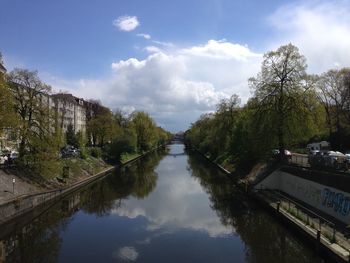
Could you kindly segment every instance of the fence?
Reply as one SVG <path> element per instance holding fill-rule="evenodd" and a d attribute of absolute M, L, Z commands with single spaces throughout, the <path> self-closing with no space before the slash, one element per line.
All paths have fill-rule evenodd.
<path fill-rule="evenodd" d="M 349 252 L 350 248 L 350 243 L 348 242 L 348 238 L 349 234 L 347 229 L 342 229 L 338 227 L 332 222 L 311 210 L 275 190 L 258 190 L 262 194 L 275 204 L 274 206 L 276 210 L 280 212 L 282 211 L 287 214 L 299 220 L 304 225 L 312 229 L 311 233 L 316 239 L 320 240 L 321 237 L 318 235 L 322 235 L 328 242 L 337 244 Z M 347 258 L 350 260 L 350 257 Z"/>
<path fill-rule="evenodd" d="M 310 166 L 308 160 L 308 156 L 304 154 L 301 154 L 293 153 L 292 156 L 290 163 L 293 164 L 300 165 L 298 166 L 308 167 Z"/>

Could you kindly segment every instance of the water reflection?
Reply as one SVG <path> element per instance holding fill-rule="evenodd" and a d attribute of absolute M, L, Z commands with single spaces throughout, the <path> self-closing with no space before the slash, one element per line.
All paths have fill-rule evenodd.
<path fill-rule="evenodd" d="M 28 224 L 16 226 L 11 230 L 0 232 L 0 262 L 115 262 L 122 261 L 137 262 L 225 262 L 229 261 L 240 262 L 321 262 L 308 248 L 301 244 L 285 229 L 267 214 L 261 211 L 233 186 L 229 179 L 198 156 L 184 154 L 184 145 L 172 145 L 169 150 L 153 154 L 135 164 L 91 185 L 67 198 L 53 207 L 48 211 Z"/>
<path fill-rule="evenodd" d="M 122 171 L 116 171 L 117 175 L 111 175 L 100 181 L 88 186 L 81 191 L 73 194 L 58 203 L 47 212 L 31 221 L 29 224 L 21 225 L 14 225 L 12 229 L 0 228 L 0 263 L 7 262 L 57 262 L 58 260 L 63 240 L 62 235 L 67 229 L 74 217 L 79 211 L 99 217 L 107 216 L 117 207 L 121 205 L 121 201 L 131 195 L 137 198 L 144 198 L 155 188 L 157 179 L 157 174 L 153 171 L 160 161 L 169 150 L 165 149 L 156 152 L 139 161 L 137 165 L 129 167 Z"/>
<path fill-rule="evenodd" d="M 119 216 L 125 216 L 129 218 L 134 218 L 142 216 L 148 219 L 147 230 L 166 229 L 167 232 L 182 228 L 203 231 L 213 237 L 232 233 L 232 229 L 223 226 L 216 214 L 209 206 L 208 196 L 199 183 L 196 178 L 189 176 L 189 172 L 186 166 L 187 156 L 182 154 L 183 150 L 183 145 L 174 145 L 169 155 L 163 159 L 161 165 L 156 168 L 156 173 L 163 175 L 158 178 L 158 187 L 150 194 L 146 200 L 140 202 L 139 200 L 131 198 L 125 201 L 121 207 L 112 211 Z"/>
<path fill-rule="evenodd" d="M 155 167 L 159 164 L 160 160 L 167 154 L 168 150 L 164 149 L 147 156 L 145 158 L 140 160 L 136 163 L 125 168 L 120 171 L 117 171 L 115 176 L 109 176 L 102 181 L 92 185 L 87 190 L 82 193 L 82 197 L 84 202 L 83 210 L 88 213 L 93 213 L 99 216 L 106 216 L 116 209 L 120 207 L 122 200 L 130 196 L 140 199 L 144 198 L 155 189 L 157 182 L 158 175 L 155 171 Z"/>
<path fill-rule="evenodd" d="M 191 169 L 192 175 L 200 179 L 200 183 L 207 192 L 210 197 L 212 207 L 217 213 L 223 225 L 232 227 L 240 237 L 245 245 L 245 262 L 326 262 L 315 255 L 313 251 L 297 240 L 282 225 L 278 224 L 274 218 L 259 209 L 256 205 L 246 198 L 246 196 L 233 186 L 229 179 L 225 175 L 216 173 L 217 168 L 203 162 L 203 157 L 196 155 L 190 155 L 188 162 Z"/>

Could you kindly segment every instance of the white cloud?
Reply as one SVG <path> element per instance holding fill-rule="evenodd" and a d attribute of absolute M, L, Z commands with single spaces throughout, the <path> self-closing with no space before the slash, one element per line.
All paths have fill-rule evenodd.
<path fill-rule="evenodd" d="M 137 34 L 137 36 L 142 37 L 145 39 L 149 40 L 150 38 L 151 40 L 151 36 L 149 34 L 145 34 L 141 33 L 139 34 Z"/>
<path fill-rule="evenodd" d="M 155 47 L 146 47 L 147 51 L 151 53 L 148 57 L 142 60 L 134 58 L 117 61 L 111 64 L 112 71 L 109 78 L 94 80 L 84 79 L 79 81 L 64 83 L 51 83 L 55 88 L 59 87 L 64 90 L 70 90 L 75 94 L 82 97 L 99 99 L 106 105 L 112 108 L 130 108 L 147 111 L 155 118 L 158 124 L 172 131 L 184 130 L 202 114 L 215 110 L 215 106 L 221 99 L 231 96 L 234 92 L 241 96 L 244 103 L 251 96 L 246 80 L 257 73 L 260 67 L 261 55 L 251 51 L 248 47 L 225 41 L 211 40 L 202 45 L 168 51 L 163 51 Z"/>
<path fill-rule="evenodd" d="M 277 33 L 277 37 L 273 38 L 271 47 L 274 49 L 282 44 L 292 43 L 300 48 L 301 53 L 305 55 L 308 61 L 310 72 L 315 73 L 320 73 L 334 67 L 345 67 L 350 65 L 350 8 L 349 1 L 308 1 L 295 4 L 286 5 L 280 8 L 269 17 L 269 23 L 273 26 Z"/>
<path fill-rule="evenodd" d="M 115 259 L 119 259 L 123 261 L 135 261 L 138 257 L 139 254 L 134 247 L 123 247 L 117 250 L 118 251 L 113 252 L 113 256 Z"/>
<path fill-rule="evenodd" d="M 261 56 L 260 54 L 252 53 L 247 46 L 243 46 L 239 44 L 230 43 L 225 40 L 216 41 L 214 40 L 209 40 L 205 45 L 195 46 L 187 49 L 182 50 L 182 53 L 187 54 L 194 56 L 199 56 L 212 58 L 217 59 L 231 60 L 231 59 L 239 61 L 246 61 L 250 58 L 256 58 L 256 57 L 260 58 Z"/>
<path fill-rule="evenodd" d="M 158 53 L 163 52 L 159 47 L 153 46 L 148 46 L 143 49 L 147 51 L 147 52 L 152 54 L 153 53 Z"/>
<path fill-rule="evenodd" d="M 156 40 L 152 40 L 153 43 L 166 47 L 170 47 L 168 48 L 172 47 L 176 46 L 172 43 L 170 42 L 165 42 Z"/>
<path fill-rule="evenodd" d="M 140 24 L 136 16 L 123 16 L 119 17 L 113 21 L 113 25 L 122 31 L 131 31 L 133 30 L 140 25 Z"/>

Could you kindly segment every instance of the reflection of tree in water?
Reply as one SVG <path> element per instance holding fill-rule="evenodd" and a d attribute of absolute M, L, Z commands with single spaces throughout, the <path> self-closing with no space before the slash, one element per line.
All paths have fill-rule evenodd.
<path fill-rule="evenodd" d="M 0 245 L 3 245 L 3 248 L 7 256 L 5 262 L 56 262 L 58 257 L 61 244 L 60 232 L 65 230 L 69 223 L 72 215 L 76 211 L 76 207 L 67 207 L 67 203 L 73 204 L 72 199 L 76 199 L 76 195 L 69 197 L 58 203 L 47 213 L 45 213 L 38 217 L 28 224 L 24 225 L 15 225 L 11 233 L 0 238 Z"/>
<path fill-rule="evenodd" d="M 121 201 L 129 196 L 133 196 L 140 199 L 144 198 L 155 189 L 157 178 L 157 174 L 153 171 L 165 155 L 167 151 L 163 150 L 158 151 L 148 155 L 127 167 L 117 171 L 113 174 L 98 182 L 92 185 L 82 192 L 82 198 L 83 210 L 89 213 L 94 213 L 99 216 L 103 216 L 109 214 L 112 208 L 116 208 L 121 205 Z"/>
<path fill-rule="evenodd" d="M 193 176 L 199 179 L 199 181 L 208 194 L 213 208 L 217 213 L 223 225 L 230 227 L 237 233 L 245 244 L 246 248 L 246 262 L 323 262 L 314 256 L 312 251 L 303 244 L 299 243 L 288 231 L 273 218 L 262 211 L 240 191 L 233 186 L 233 182 L 225 175 L 219 172 L 217 168 L 207 162 L 203 157 L 196 155 L 190 155 L 188 160 L 189 168 Z"/>
<path fill-rule="evenodd" d="M 5 232 L 10 233 L 3 236 L 0 228 L 0 252 L 7 254 L 5 262 L 57 262 L 62 240 L 59 234 L 66 229 L 73 215 L 80 207 L 89 213 L 94 213 L 100 216 L 108 214 L 113 207 L 120 205 L 121 200 L 127 198 L 130 194 L 140 199 L 146 196 L 156 187 L 157 175 L 154 169 L 166 153 L 165 151 L 160 151 L 150 155 L 134 164 L 124 171 L 118 171 L 114 174 L 85 188 L 81 191 L 69 196 L 56 204 L 45 213 L 35 219 L 30 223 L 23 226 L 21 225 L 14 226 L 14 229 Z"/>

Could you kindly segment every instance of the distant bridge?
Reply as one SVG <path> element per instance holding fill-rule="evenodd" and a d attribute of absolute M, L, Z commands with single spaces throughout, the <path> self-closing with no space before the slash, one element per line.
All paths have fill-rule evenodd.
<path fill-rule="evenodd" d="M 183 153 L 169 154 L 167 155 L 172 156 L 176 158 L 178 156 L 183 156 L 187 154 L 184 152 Z"/>

